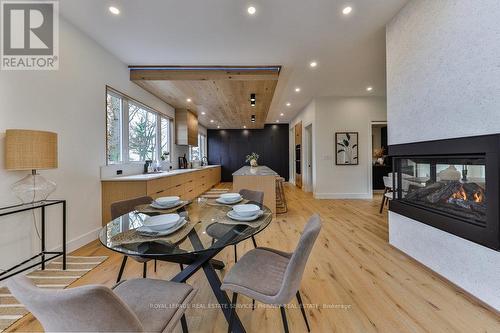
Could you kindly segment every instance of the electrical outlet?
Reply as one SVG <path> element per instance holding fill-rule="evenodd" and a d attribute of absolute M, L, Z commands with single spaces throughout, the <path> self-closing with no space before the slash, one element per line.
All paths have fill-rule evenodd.
<path fill-rule="evenodd" d="M 122 175 L 123 174 L 123 170 L 120 169 L 116 171 L 117 176 L 118 175 Z"/>

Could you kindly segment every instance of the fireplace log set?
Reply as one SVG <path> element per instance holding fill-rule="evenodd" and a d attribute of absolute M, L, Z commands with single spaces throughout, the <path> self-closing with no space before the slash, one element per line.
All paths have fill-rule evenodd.
<path fill-rule="evenodd" d="M 408 193 L 403 199 L 416 204 L 422 205 L 453 214 L 457 214 L 466 218 L 484 222 L 486 218 L 487 207 L 486 202 L 486 197 L 484 189 L 476 183 L 463 183 L 459 181 L 440 181 L 430 184 L 423 188 L 410 186 Z"/>

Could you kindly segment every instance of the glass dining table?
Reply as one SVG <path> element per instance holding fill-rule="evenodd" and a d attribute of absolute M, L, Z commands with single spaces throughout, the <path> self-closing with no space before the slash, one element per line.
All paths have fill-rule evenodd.
<path fill-rule="evenodd" d="M 136 229 L 141 227 L 148 216 L 162 214 L 153 210 L 142 212 L 142 209 L 138 209 L 113 220 L 101 229 L 99 237 L 101 244 L 111 250 L 130 256 L 135 256 L 186 265 L 171 281 L 180 282 L 185 282 L 195 273 L 201 269 L 205 275 L 225 317 L 229 322 L 231 303 L 226 293 L 220 289 L 221 282 L 215 270 L 221 270 L 226 266 L 223 262 L 213 258 L 227 246 L 234 245 L 259 233 L 271 223 L 273 215 L 268 207 L 262 206 L 263 214 L 258 219 L 248 222 L 239 222 L 231 219 L 226 215 L 232 208 L 227 205 L 219 204 L 210 199 L 197 198 L 176 212 L 187 220 L 183 227 L 168 236 L 141 235 Z M 233 332 L 246 332 L 235 312 L 233 316 Z M 215 234 L 206 230 L 218 230 Z"/>

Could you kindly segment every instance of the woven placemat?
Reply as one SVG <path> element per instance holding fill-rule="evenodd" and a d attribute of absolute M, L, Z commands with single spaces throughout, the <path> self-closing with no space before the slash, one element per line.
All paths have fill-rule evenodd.
<path fill-rule="evenodd" d="M 226 215 L 228 211 L 219 211 L 213 216 L 213 220 L 217 223 L 229 225 L 246 225 L 255 228 L 257 228 L 261 226 L 261 224 L 265 223 L 271 216 L 272 219 L 272 213 L 267 207 L 264 211 L 263 215 L 257 219 L 253 221 L 237 221 L 230 218 Z"/>
<path fill-rule="evenodd" d="M 207 202 L 208 205 L 215 206 L 222 206 L 231 207 L 235 205 L 241 204 L 245 204 L 249 202 L 249 200 L 245 199 L 242 200 L 238 202 L 234 203 L 222 204 L 215 201 L 217 200 L 210 200 L 210 198 Z"/>
<path fill-rule="evenodd" d="M 129 230 L 118 234 L 112 237 L 111 241 L 114 246 L 147 242 L 162 242 L 172 244 L 178 243 L 184 239 L 194 227 L 199 222 L 195 222 L 188 220 L 186 224 L 178 230 L 173 233 L 169 235 L 163 236 L 146 236 L 142 235 L 135 229 Z"/>
<path fill-rule="evenodd" d="M 148 214 L 155 214 L 153 215 L 164 214 L 174 213 L 176 212 L 180 209 L 191 203 L 190 201 L 182 201 L 180 205 L 171 208 L 165 209 L 158 209 L 153 207 L 149 204 L 144 204 L 136 206 L 135 209 L 136 210 L 140 213 Z"/>

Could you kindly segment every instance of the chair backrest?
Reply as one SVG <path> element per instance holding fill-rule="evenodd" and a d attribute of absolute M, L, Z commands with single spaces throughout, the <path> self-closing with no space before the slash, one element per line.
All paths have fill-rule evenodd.
<path fill-rule="evenodd" d="M 130 212 L 134 211 L 136 206 L 144 204 L 150 204 L 153 200 L 150 196 L 145 196 L 139 197 L 115 202 L 111 204 L 111 217 L 113 220 L 121 216 Z"/>
<path fill-rule="evenodd" d="M 292 255 L 286 269 L 282 285 L 279 292 L 276 296 L 276 304 L 287 304 L 296 294 L 299 289 L 307 261 L 312 249 L 321 229 L 321 221 L 318 214 L 314 214 L 309 220 L 304 229 L 297 246 Z"/>
<path fill-rule="evenodd" d="M 383 176 L 383 179 L 384 185 L 387 189 L 388 188 L 392 189 L 393 186 L 392 177 L 387 176 Z"/>
<path fill-rule="evenodd" d="M 255 191 L 246 189 L 241 189 L 239 192 L 240 195 L 245 199 L 256 202 L 261 206 L 263 205 L 264 192 L 259 191 Z"/>
<path fill-rule="evenodd" d="M 69 331 L 76 332 L 80 331 L 105 332 L 142 332 L 143 328 L 139 320 L 133 311 L 116 295 L 108 287 L 97 285 L 92 285 L 62 290 L 41 289 L 35 286 L 30 279 L 24 276 L 17 276 L 7 280 L 7 286 L 11 292 L 41 323 L 46 332 L 65 332 Z"/>

